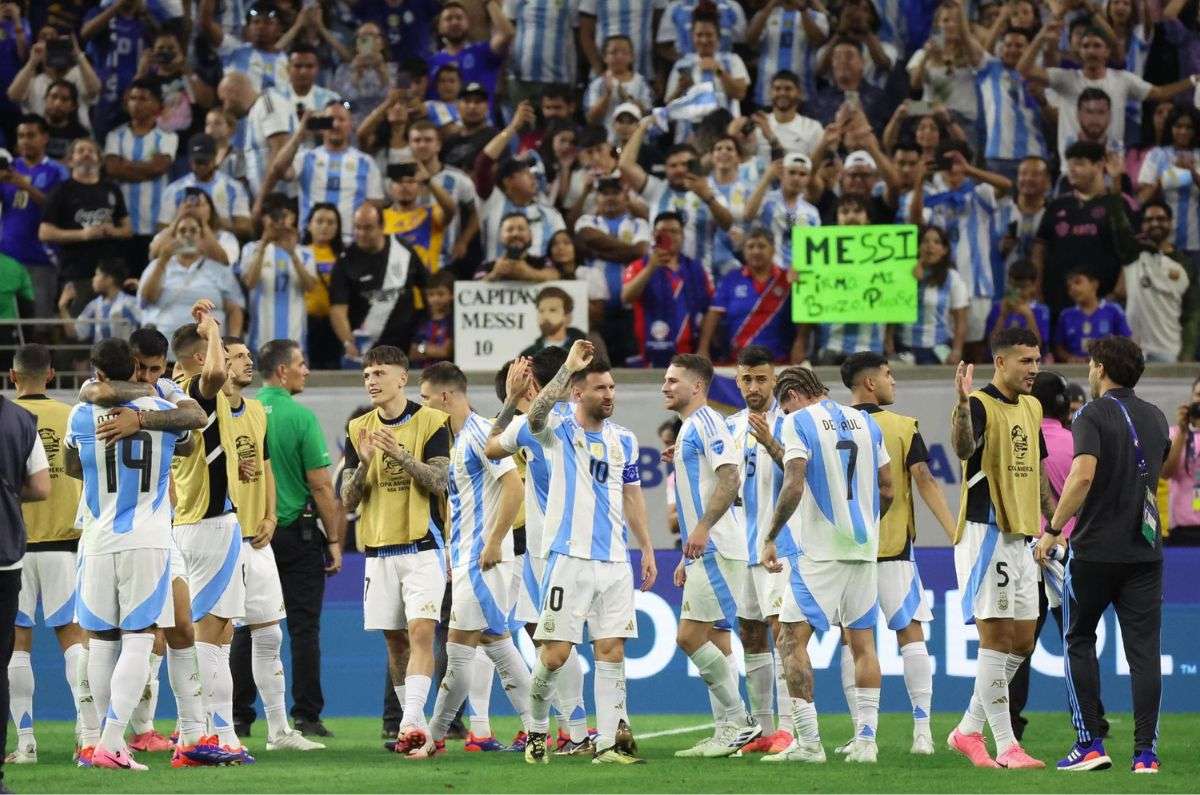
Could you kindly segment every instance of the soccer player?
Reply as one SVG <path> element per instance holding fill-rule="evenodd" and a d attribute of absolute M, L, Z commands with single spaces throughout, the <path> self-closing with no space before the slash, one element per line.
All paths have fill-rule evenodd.
<path fill-rule="evenodd" d="M 230 406 L 229 425 L 235 448 L 237 477 L 229 482 L 230 496 L 235 505 L 242 538 L 241 556 L 245 583 L 245 608 L 243 621 L 251 633 L 253 679 L 263 702 L 268 728 L 266 751 L 287 750 L 305 751 L 325 749 L 323 744 L 310 740 L 289 725 L 285 704 L 286 684 L 281 657 L 283 635 L 279 625 L 286 616 L 282 588 L 271 543 L 276 526 L 276 488 L 266 440 L 266 414 L 260 401 L 243 397 L 243 392 L 254 380 L 254 360 L 249 348 L 239 337 L 227 337 L 223 340 L 227 357 L 228 376 L 222 390 Z"/>
<path fill-rule="evenodd" d="M 90 758 L 90 765 L 118 769 L 147 770 L 146 766 L 134 760 L 123 738 L 128 720 L 147 682 L 154 625 L 171 626 L 174 614 L 168 595 L 170 534 L 169 461 L 177 445 L 194 445 L 188 430 L 153 421 L 152 411 L 174 409 L 173 404 L 149 396 L 125 405 L 138 413 L 144 429 L 106 449 L 114 454 L 101 453 L 106 447 L 97 434 L 105 416 L 94 404 L 78 403 L 69 414 L 64 467 L 67 474 L 83 480 L 83 499 L 89 516 L 78 584 L 80 625 L 89 632 L 91 649 L 88 677 L 98 714 L 106 715 L 103 733 Z M 110 338 L 95 345 L 90 356 L 98 379 L 129 380 L 135 367 L 128 342 Z"/>
<path fill-rule="evenodd" d="M 953 540 L 956 523 L 941 488 L 928 469 L 928 452 L 916 420 L 882 408 L 895 403 L 895 379 L 885 356 L 869 352 L 854 353 L 841 367 L 842 382 L 852 392 L 853 408 L 868 413 L 880 428 L 889 454 L 893 492 L 892 508 L 880 519 L 878 555 L 878 602 L 889 629 L 895 632 L 902 659 L 904 680 L 912 708 L 913 738 L 910 754 L 931 755 L 934 749 L 930 726 L 933 668 L 925 642 L 923 623 L 932 621 L 932 614 L 924 599 L 924 590 L 914 558 L 913 545 L 916 537 L 913 486 L 948 535 Z M 856 703 L 855 668 L 849 649 L 847 636 L 844 631 L 841 664 L 842 686 L 853 714 Z M 848 753 L 852 742 L 843 746 Z"/>
<path fill-rule="evenodd" d="M 825 762 L 825 753 L 820 743 L 813 697 L 812 670 L 806 647 L 815 630 L 827 631 L 834 624 L 847 631 L 856 669 L 856 737 L 846 761 L 875 763 L 880 677 L 873 634 L 877 611 L 877 566 L 875 561 L 879 540 L 879 519 L 892 503 L 890 461 L 880 428 L 866 413 L 832 401 L 815 371 L 795 366 L 780 373 L 775 394 L 789 414 L 782 428 L 784 479 L 763 552 L 763 564 L 770 570 L 785 571 L 788 583 L 780 613 L 785 666 L 797 740 L 780 753 L 764 757 L 764 761 Z M 804 551 L 779 560 L 776 542 L 789 522 L 799 530 L 798 546 Z"/>
<path fill-rule="evenodd" d="M 525 498 L 523 502 L 525 554 L 516 556 L 521 569 L 515 618 L 524 623 L 536 646 L 541 643 L 535 636 L 542 603 L 541 588 L 547 557 L 544 524 L 550 486 L 550 469 L 545 450 L 529 429 L 527 412 L 543 385 L 551 381 L 567 359 L 567 351 L 557 346 L 543 350 L 527 361 L 528 369 L 512 361 L 501 369 L 504 406 L 493 428 L 484 452 L 490 457 L 515 456 L 519 469 L 524 468 Z M 566 661 L 558 671 L 555 706 L 559 722 L 556 755 L 591 755 L 596 749 L 588 731 L 583 694 L 584 674 L 576 649 L 573 644 Z M 618 720 L 616 747 L 630 754 L 636 753 L 636 746 L 626 718 Z M 553 412 L 569 415 L 573 410 L 567 402 L 558 402 Z M 478 711 L 474 697 L 471 705 Z"/>
<path fill-rule="evenodd" d="M 610 421 L 614 406 L 615 384 L 608 362 L 597 356 L 590 341 L 576 341 L 558 373 L 543 386 L 527 415 L 530 434 L 542 445 L 550 475 L 544 527 L 552 534 L 545 544 L 548 555 L 543 583 L 542 610 L 535 638 L 542 642 L 531 682 L 532 727 L 524 753 L 527 763 L 549 763 L 546 742 L 550 702 L 556 691 L 558 675 L 574 646 L 581 642 L 585 623 L 593 640 L 598 735 L 592 764 L 640 764 L 631 747 L 617 748 L 618 723 L 624 717 L 626 687 L 624 667 L 624 639 L 637 636 L 632 570 L 628 561 L 626 526 L 633 532 L 641 549 L 641 590 L 649 590 L 657 574 L 638 471 L 638 443 L 632 433 Z M 568 414 L 552 413 L 556 404 L 566 398 L 568 385 L 574 409 Z M 496 423 L 507 427 L 516 408 L 507 403 Z M 525 384 L 515 384 L 511 394 L 525 389 Z"/>
<path fill-rule="evenodd" d="M 780 753 L 793 741 L 791 702 L 779 657 L 779 616 L 785 583 L 779 572 L 772 572 L 763 565 L 762 552 L 777 497 L 783 481 L 783 445 L 779 440 L 785 415 L 774 395 L 776 380 L 772 352 L 766 347 L 754 345 L 741 349 L 737 361 L 736 384 L 748 407 L 727 418 L 726 423 L 735 446 L 742 457 L 743 480 L 740 494 L 745 515 L 749 569 L 738 604 L 739 634 L 743 647 L 747 686 L 752 714 L 763 728 L 764 735 L 743 748 L 744 752 Z M 768 735 L 775 718 L 774 699 L 777 690 L 779 729 Z M 771 653 L 767 632 L 776 646 L 776 655 Z M 796 551 L 788 544 L 785 556 Z"/>
<path fill-rule="evenodd" d="M 514 601 L 514 555 L 511 531 L 522 497 L 522 486 L 515 462 L 510 458 L 491 460 L 483 452 L 493 424 L 472 410 L 468 401 L 466 375 L 453 363 L 441 362 L 422 370 L 420 390 L 423 405 L 448 413 L 454 439 L 448 478 L 452 604 L 446 647 L 448 664 L 435 704 L 428 742 L 408 753 L 409 758 L 427 758 L 445 750 L 444 738 L 471 685 L 476 648 L 480 645 L 499 673 L 502 685 L 525 728 L 529 731 L 529 671 L 507 628 Z"/>
<path fill-rule="evenodd" d="M 674 448 L 676 501 L 684 552 L 673 579 L 684 588 L 677 642 L 695 665 L 709 689 L 716 722 L 715 733 L 692 748 L 676 752 L 676 756 L 728 757 L 761 735 L 763 729 L 747 711 L 740 695 L 737 670 L 730 646 L 730 630 L 737 620 L 738 604 L 734 595 L 743 593 L 748 558 L 746 531 L 740 512 L 733 506 L 739 490 L 741 461 L 723 417 L 707 405 L 708 390 L 714 374 L 710 360 L 694 354 L 675 355 L 666 372 L 662 389 L 666 409 L 677 412 L 683 422 Z"/>
<path fill-rule="evenodd" d="M 990 339 L 995 368 L 991 383 L 978 390 L 972 390 L 973 366 L 959 364 L 955 380 L 957 403 L 952 419 L 951 434 L 955 452 L 965 464 L 955 544 L 955 563 L 965 624 L 976 624 L 980 640 L 974 691 L 968 709 L 947 740 L 950 747 L 967 757 L 976 767 L 1042 768 L 1045 764 L 1029 756 L 1014 737 L 1009 710 L 1008 684 L 1024 659 L 1033 652 L 1039 605 L 1037 568 L 1027 538 L 1038 535 L 1042 515 L 1053 515 L 1051 494 L 1042 462 L 1047 450 L 1040 431 L 1041 406 L 1031 393 L 1040 362 L 1039 338 L 1025 328 L 1007 328 Z M 995 761 L 988 753 L 982 732 L 985 719 L 992 731 L 998 752 Z"/>
<path fill-rule="evenodd" d="M 66 435 L 70 406 L 48 397 L 45 390 L 55 376 L 49 347 L 34 342 L 17 350 L 9 376 L 17 391 L 14 403 L 34 415 L 49 464 L 50 496 L 44 501 L 21 506 L 27 533 L 27 545 L 21 568 L 21 585 L 16 622 L 13 654 L 8 667 L 11 714 L 18 736 L 15 750 L 4 760 L 9 764 L 32 764 L 38 762 L 33 717 L 34 677 L 31 661 L 32 635 L 38 601 L 42 602 L 43 622 L 53 629 L 63 652 L 67 682 L 75 697 L 78 727 L 98 731 L 99 723 L 92 704 L 80 699 L 79 661 L 84 652 L 85 637 L 75 618 L 75 592 L 76 556 L 81 531 L 76 516 L 81 490 L 77 480 L 64 476 L 62 440 Z"/>
<path fill-rule="evenodd" d="M 398 347 L 380 345 L 365 352 L 362 378 L 374 409 L 350 422 L 345 446 L 345 467 L 341 496 L 346 512 L 359 511 L 357 534 L 365 549 L 364 625 L 366 629 L 384 631 L 391 677 L 398 701 L 405 707 L 394 751 L 404 754 L 426 747 L 430 738 L 424 710 L 434 670 L 433 641 L 446 585 L 442 499 L 446 492 L 451 444 L 447 413 L 407 400 L 408 359 Z"/>

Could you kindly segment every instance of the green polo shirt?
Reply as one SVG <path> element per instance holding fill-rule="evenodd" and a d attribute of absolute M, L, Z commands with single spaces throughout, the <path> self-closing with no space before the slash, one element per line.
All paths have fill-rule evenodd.
<path fill-rule="evenodd" d="M 296 402 L 288 391 L 280 387 L 267 385 L 259 390 L 256 397 L 263 405 L 267 419 L 267 446 L 271 453 L 271 462 L 276 485 L 278 526 L 282 527 L 294 523 L 300 516 L 310 496 L 306 475 L 308 471 L 330 466 L 331 461 L 319 422 L 311 409 Z"/>

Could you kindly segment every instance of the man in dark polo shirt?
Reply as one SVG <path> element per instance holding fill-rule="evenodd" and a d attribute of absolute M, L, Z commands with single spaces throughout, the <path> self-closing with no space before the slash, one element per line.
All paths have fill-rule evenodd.
<path fill-rule="evenodd" d="M 1090 342 L 1089 380 L 1094 400 L 1085 407 L 1072 424 L 1075 457 L 1050 525 L 1037 544 L 1035 556 L 1044 562 L 1067 521 L 1078 513 L 1078 521 L 1072 533 L 1063 604 L 1065 624 L 1066 673 L 1078 743 L 1058 765 L 1059 770 L 1080 771 L 1111 767 L 1101 739 L 1100 679 L 1096 653 L 1096 628 L 1109 604 L 1115 608 L 1130 669 L 1134 717 L 1133 773 L 1157 773 L 1159 765 L 1155 750 L 1161 691 L 1160 636 L 1162 613 L 1162 536 L 1154 490 L 1170 445 L 1166 418 L 1157 407 L 1135 396 L 1133 389 L 1144 371 L 1144 357 L 1139 347 L 1129 338 L 1109 337 Z"/>

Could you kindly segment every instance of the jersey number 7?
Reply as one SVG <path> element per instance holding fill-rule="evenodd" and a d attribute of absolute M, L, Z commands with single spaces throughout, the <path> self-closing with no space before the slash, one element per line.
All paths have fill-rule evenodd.
<path fill-rule="evenodd" d="M 839 451 L 844 450 L 848 451 L 846 467 L 846 473 L 847 501 L 854 501 L 854 476 L 858 452 L 858 444 L 852 440 L 844 439 L 837 442 L 835 446 Z"/>

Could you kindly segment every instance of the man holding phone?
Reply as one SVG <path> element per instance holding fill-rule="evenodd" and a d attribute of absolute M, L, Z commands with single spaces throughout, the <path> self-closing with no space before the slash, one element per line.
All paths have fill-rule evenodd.
<path fill-rule="evenodd" d="M 388 189 L 393 203 L 384 210 L 384 233 L 397 234 L 411 244 L 431 274 L 440 268 L 444 233 L 457 208 L 452 197 L 441 184 L 433 180 L 420 162 L 393 163 L 387 167 Z M 427 190 L 434 200 L 432 204 L 425 204 L 422 199 Z"/>
<path fill-rule="evenodd" d="M 212 201 L 217 217 L 241 239 L 247 240 L 253 237 L 253 226 L 250 213 L 248 193 L 241 183 L 218 170 L 216 159 L 217 150 L 216 141 L 206 133 L 191 136 L 188 147 L 191 169 L 189 173 L 167 186 L 158 219 L 160 229 L 169 225 L 176 217 L 178 205 L 186 199 L 190 189 L 203 191 Z"/>
<path fill-rule="evenodd" d="M 502 218 L 499 229 L 499 241 L 503 247 L 502 255 L 494 260 L 484 262 L 475 274 L 475 278 L 490 281 L 498 280 L 539 282 L 550 281 L 563 278 L 558 269 L 544 257 L 529 253 L 532 236 L 530 220 L 521 211 L 508 213 Z"/>

